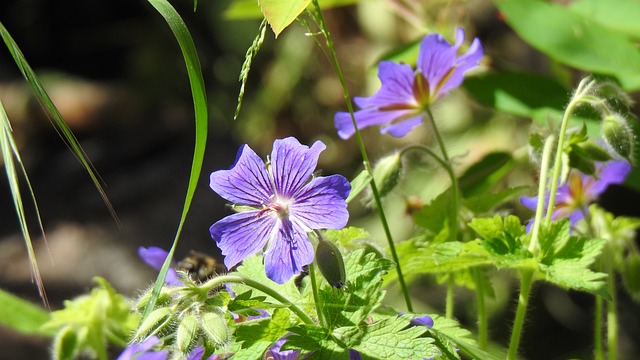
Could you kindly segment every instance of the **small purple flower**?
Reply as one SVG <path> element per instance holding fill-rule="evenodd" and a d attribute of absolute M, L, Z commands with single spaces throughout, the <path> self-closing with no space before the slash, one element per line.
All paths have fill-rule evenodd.
<path fill-rule="evenodd" d="M 382 125 L 381 133 L 388 133 L 396 137 L 403 137 L 414 127 L 422 123 L 425 110 L 438 99 L 462 83 L 465 72 L 477 66 L 483 55 L 483 49 L 479 40 L 475 38 L 466 54 L 457 57 L 458 50 L 465 38 L 464 29 L 458 28 L 455 43 L 453 47 L 441 34 L 430 34 L 424 37 L 421 43 L 415 71 L 410 65 L 384 61 L 379 63 L 378 74 L 381 81 L 381 89 L 369 98 L 355 97 L 354 102 L 361 109 L 354 114 L 359 129 L 375 125 Z M 355 132 L 350 114 L 346 112 L 337 112 L 334 120 L 339 136 L 344 139 L 351 137 Z"/>
<path fill-rule="evenodd" d="M 434 320 L 428 315 L 423 315 L 412 319 L 410 323 L 415 326 L 422 325 L 420 326 L 425 326 L 431 329 L 434 325 Z"/>
<path fill-rule="evenodd" d="M 286 335 L 277 340 L 268 350 L 268 355 L 265 359 L 274 360 L 297 360 L 300 354 L 300 350 L 281 350 L 281 347 L 285 344 L 286 340 Z"/>
<path fill-rule="evenodd" d="M 339 229 L 344 227 L 349 219 L 345 201 L 350 191 L 350 183 L 342 176 L 312 177 L 319 155 L 327 147 L 318 140 L 310 148 L 299 143 L 296 138 L 289 138 L 275 140 L 269 163 L 265 164 L 255 152 L 245 144 L 240 148 L 235 164 L 228 170 L 221 170 L 211 173 L 210 187 L 223 198 L 240 206 L 241 212 L 223 218 L 210 227 L 210 233 L 225 257 L 224 264 L 230 269 L 247 257 L 265 248 L 264 261 L 267 277 L 278 283 L 283 283 L 302 270 L 303 266 L 312 263 L 314 256 L 313 247 L 307 235 L 308 231 L 322 228 Z"/>
<path fill-rule="evenodd" d="M 151 246 L 147 248 L 139 247 L 138 252 L 139 257 L 146 263 L 155 269 L 159 271 L 162 267 L 167 256 L 168 256 L 168 252 L 163 249 L 158 247 Z M 165 280 L 165 284 L 173 286 L 181 286 L 182 284 L 179 280 L 176 270 L 172 267 L 170 267 L 166 275 Z"/>
<path fill-rule="evenodd" d="M 206 360 L 202 358 L 205 352 L 205 351 L 204 347 L 200 346 L 198 346 L 190 352 L 187 356 L 185 360 Z M 213 354 L 206 359 L 207 360 L 219 360 L 227 358 L 230 354 L 223 355 L 217 354 Z"/>
<path fill-rule="evenodd" d="M 159 338 L 155 336 L 151 336 L 143 341 L 144 342 L 129 345 L 120 355 L 116 360 L 166 360 L 168 356 L 168 350 L 156 351 L 151 351 L 152 348 L 160 342 Z"/>
<path fill-rule="evenodd" d="M 557 190 L 552 218 L 554 220 L 565 218 L 569 218 L 572 226 L 577 222 L 583 218 L 588 211 L 588 206 L 597 200 L 600 195 L 606 190 L 609 185 L 622 183 L 630 171 L 631 167 L 630 164 L 624 161 L 612 161 L 605 163 L 599 163 L 597 166 L 595 176 L 585 175 L 576 170 L 571 172 L 566 182 L 561 186 Z M 537 197 L 523 197 L 521 199 L 521 203 L 528 208 L 535 210 L 537 205 Z M 548 195 L 545 201 L 548 202 Z M 547 203 L 544 207 L 548 207 Z"/>

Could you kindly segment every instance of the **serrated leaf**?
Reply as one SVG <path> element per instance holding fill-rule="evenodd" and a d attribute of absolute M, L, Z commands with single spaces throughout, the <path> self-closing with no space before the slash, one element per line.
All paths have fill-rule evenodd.
<path fill-rule="evenodd" d="M 345 267 L 347 278 L 347 290 L 337 290 L 327 285 L 320 289 L 320 296 L 323 306 L 323 315 L 329 328 L 333 328 L 358 324 L 366 318 L 381 302 L 385 292 L 380 290 L 382 285 L 382 277 L 396 265 L 387 259 L 381 258 L 372 253 L 368 253 L 362 248 L 349 254 L 346 260 Z"/>
<path fill-rule="evenodd" d="M 369 233 L 365 229 L 361 228 L 353 227 L 346 227 L 339 230 L 335 230 L 329 229 L 323 232 L 325 239 L 332 242 L 337 243 L 343 246 L 348 245 L 357 240 L 369 239 L 370 237 Z"/>
<path fill-rule="evenodd" d="M 329 329 L 317 326 L 303 324 L 289 329 L 291 334 L 287 336 L 287 342 L 283 345 L 282 349 L 300 349 L 305 355 L 304 359 L 316 360 L 348 360 L 349 356 L 348 352 L 343 346 L 339 345 L 334 337 L 330 333 Z"/>
<path fill-rule="evenodd" d="M 591 72 L 615 76 L 620 82 L 625 90 L 634 90 L 640 88 L 640 52 L 634 44 L 623 36 L 561 6 L 534 0 L 507 1 L 502 0 L 495 3 L 504 15 L 507 22 L 522 38 L 534 47 L 553 58 L 570 66 Z"/>
<path fill-rule="evenodd" d="M 492 351 L 490 352 L 480 348 L 476 341 L 472 338 L 472 334 L 467 330 L 463 328 L 455 320 L 449 319 L 436 315 L 431 315 L 434 322 L 434 326 L 428 329 L 429 334 L 435 338 L 439 339 L 440 343 L 444 344 L 449 355 L 456 356 L 453 358 L 459 358 L 458 351 L 466 354 L 472 359 L 493 360 L 504 359 L 506 354 L 498 351 Z"/>
<path fill-rule="evenodd" d="M 235 333 L 236 346 L 234 350 L 235 357 L 241 359 L 251 359 L 260 358 L 265 351 L 276 341 L 286 334 L 291 325 L 290 316 L 290 311 L 286 309 L 276 309 L 273 313 L 271 317 L 243 322 L 237 325 Z"/>
<path fill-rule="evenodd" d="M 448 189 L 434 198 L 431 202 L 412 214 L 416 224 L 429 230 L 434 233 L 439 233 L 444 227 L 448 217 L 450 204 L 452 199 L 451 190 Z"/>
<path fill-rule="evenodd" d="M 410 326 L 412 317 L 407 315 L 396 317 L 392 317 L 378 321 L 370 325 L 359 326 L 358 330 L 363 333 L 358 344 L 353 344 L 352 348 L 360 352 L 364 359 L 396 359 L 401 360 L 410 359 L 433 358 L 439 357 L 441 353 L 435 344 L 433 339 L 425 337 L 421 337 L 428 329 L 424 326 Z M 334 336 L 338 339 L 342 338 L 347 342 L 350 336 L 341 336 L 342 334 L 351 335 L 352 330 L 348 328 L 342 328 L 334 330 Z"/>
<path fill-rule="evenodd" d="M 264 16 L 269 23 L 276 37 L 290 24 L 296 19 L 299 15 L 311 2 L 311 0 L 258 0 L 262 12 Z"/>

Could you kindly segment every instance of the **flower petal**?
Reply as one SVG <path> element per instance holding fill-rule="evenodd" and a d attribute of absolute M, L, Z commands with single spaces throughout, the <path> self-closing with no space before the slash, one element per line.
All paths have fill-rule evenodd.
<path fill-rule="evenodd" d="M 294 197 L 294 201 L 290 205 L 291 218 L 293 222 L 298 222 L 304 227 L 312 230 L 325 228 L 338 229 L 343 228 L 347 223 L 349 215 L 345 201 L 351 189 L 351 186 L 347 179 L 340 175 L 333 175 L 331 176 L 315 178 L 310 182 Z"/>
<path fill-rule="evenodd" d="M 397 122 L 389 124 L 389 125 L 382 127 L 380 131 L 382 134 L 387 133 L 395 137 L 402 137 L 409 133 L 413 128 L 423 123 L 423 114 L 419 114 L 419 115 L 407 118 Z"/>
<path fill-rule="evenodd" d="M 274 190 L 272 187 L 267 170 L 262 159 L 247 145 L 243 145 L 239 150 L 235 164 L 228 170 L 219 170 L 212 173 L 210 177 L 210 187 L 219 195 L 232 203 L 245 205 L 260 206 L 268 201 Z"/>
<path fill-rule="evenodd" d="M 537 209 L 537 203 L 538 197 L 536 196 L 529 197 L 525 196 L 521 196 L 520 199 L 521 204 L 526 207 L 530 209 L 535 210 Z"/>
<path fill-rule="evenodd" d="M 612 184 L 619 184 L 624 181 L 631 169 L 631 167 L 629 163 L 625 161 L 611 161 L 599 166 L 598 178 L 589 189 L 588 191 L 593 198 L 596 198 L 605 191 L 608 186 Z"/>
<path fill-rule="evenodd" d="M 300 144 L 296 138 L 292 137 L 275 140 L 271 156 L 271 170 L 277 194 L 286 198 L 290 198 L 306 184 L 316 167 L 320 152 L 326 148 L 325 144 L 320 141 L 316 141 L 310 148 L 308 146 Z"/>
<path fill-rule="evenodd" d="M 366 98 L 360 98 L 356 103 L 360 108 L 373 107 L 382 107 L 398 105 L 406 105 L 412 107 L 419 107 L 413 93 L 414 71 L 409 65 L 395 63 L 391 61 L 381 61 L 378 67 L 378 76 L 381 82 L 381 87 L 373 96 Z"/>
<path fill-rule="evenodd" d="M 464 79 L 464 74 L 471 69 L 477 66 L 484 55 L 483 48 L 478 38 L 475 38 L 468 50 L 467 53 L 455 59 L 453 71 L 452 72 L 447 79 L 445 83 L 442 84 L 438 90 L 438 96 L 444 95 L 461 84 Z"/>
<path fill-rule="evenodd" d="M 313 247 L 305 231 L 295 222 L 286 221 L 281 223 L 264 256 L 265 269 L 267 277 L 277 283 L 281 284 L 289 280 L 292 276 L 301 272 L 303 266 L 310 264 L 314 258 L 314 254 Z"/>
<path fill-rule="evenodd" d="M 424 76 L 428 82 L 431 90 L 432 98 L 436 93 L 437 89 L 442 85 L 441 82 L 446 75 L 450 72 L 454 64 L 456 54 L 459 46 L 458 42 L 461 43 L 464 38 L 464 33 L 462 33 L 463 38 L 456 41 L 456 46 L 451 46 L 449 42 L 440 34 L 431 34 L 424 37 L 421 43 L 417 63 L 417 68 Z"/>
<path fill-rule="evenodd" d="M 218 221 L 210 227 L 210 233 L 225 257 L 224 262 L 225 266 L 229 269 L 236 265 L 245 258 L 263 249 L 273 235 L 277 220 L 275 217 L 268 215 L 260 215 L 260 211 L 248 211 L 230 215 Z"/>
<path fill-rule="evenodd" d="M 138 252 L 139 257 L 147 264 L 159 271 L 160 271 L 169 253 L 163 249 L 158 247 L 150 246 L 149 248 L 139 247 Z M 175 286 L 181 286 L 182 284 L 179 280 L 178 276 L 174 268 L 170 267 L 167 272 L 165 279 L 165 284 Z"/>
<path fill-rule="evenodd" d="M 404 110 L 382 111 L 373 108 L 369 108 L 355 112 L 355 115 L 359 130 L 370 126 L 387 124 L 394 121 L 394 120 L 409 116 L 416 112 L 413 110 Z M 343 139 L 349 139 L 355 132 L 349 113 L 343 112 L 338 112 L 335 116 L 334 120 L 339 136 Z"/>

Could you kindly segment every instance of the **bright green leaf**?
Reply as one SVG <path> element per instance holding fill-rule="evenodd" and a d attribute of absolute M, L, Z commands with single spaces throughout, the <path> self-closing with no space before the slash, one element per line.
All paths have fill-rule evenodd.
<path fill-rule="evenodd" d="M 640 40 L 640 22 L 637 20 L 640 19 L 640 3 L 636 0 L 615 0 L 615 5 L 609 0 L 578 0 L 571 3 L 569 9 L 573 12 L 579 14 L 585 18 L 590 19 L 602 26 L 612 30 L 626 34 Z"/>
<path fill-rule="evenodd" d="M 43 324 L 49 320 L 49 314 L 46 310 L 27 301 L 0 289 L 0 315 L 0 324 L 7 327 L 24 334 L 52 335 L 52 332 L 43 332 L 40 328 Z"/>
<path fill-rule="evenodd" d="M 258 0 L 262 13 L 270 25 L 276 37 L 290 24 L 300 15 L 311 2 L 311 0 Z"/>

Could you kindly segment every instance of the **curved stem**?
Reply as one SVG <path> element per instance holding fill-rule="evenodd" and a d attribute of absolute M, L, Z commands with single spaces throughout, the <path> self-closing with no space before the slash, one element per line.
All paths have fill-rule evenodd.
<path fill-rule="evenodd" d="M 532 286 L 535 273 L 533 270 L 527 269 L 521 271 L 520 287 L 520 291 L 514 324 L 512 330 L 507 359 L 510 360 L 516 360 L 521 335 L 529 299 L 530 290 Z"/>
<path fill-rule="evenodd" d="M 340 82 L 348 111 L 355 129 L 355 136 L 363 159 L 363 163 L 365 168 L 369 174 L 373 174 L 372 168 L 368 158 L 362 136 L 358 128 L 355 118 L 354 111 L 347 88 L 345 79 L 341 70 L 334 46 L 320 7 L 317 0 L 312 0 L 316 13 L 316 18 L 321 31 L 325 38 L 330 57 L 330 62 Z M 408 311 L 413 312 L 411 300 L 408 290 L 401 268 L 400 262 L 396 251 L 395 246 L 382 204 L 378 189 L 372 175 L 370 182 L 370 186 L 376 207 L 389 247 L 393 260 L 396 264 L 396 269 L 398 274 L 398 278 Z"/>
<path fill-rule="evenodd" d="M 322 312 L 322 306 L 319 295 L 315 273 L 315 266 L 312 262 L 309 266 L 309 274 L 311 282 L 313 296 L 317 314 L 318 320 L 321 327 L 325 327 L 324 316 Z"/>
<path fill-rule="evenodd" d="M 285 297 L 275 290 L 257 281 L 245 277 L 241 275 L 223 275 L 214 278 L 201 285 L 201 288 L 210 290 L 227 283 L 240 283 L 246 285 L 262 292 L 272 297 L 280 303 L 289 307 L 304 323 L 312 325 L 316 323 L 302 310 L 296 305 L 290 301 Z"/>
<path fill-rule="evenodd" d="M 456 241 L 457 239 L 458 221 L 457 221 L 460 198 L 458 182 L 445 146 L 444 142 L 436 125 L 432 110 L 428 107 L 426 108 L 427 116 L 429 120 L 434 134 L 441 151 L 443 160 L 446 165 L 445 168 L 449 175 L 451 182 L 452 196 L 453 200 L 451 204 L 449 220 L 450 241 Z"/>
<path fill-rule="evenodd" d="M 537 204 L 533 227 L 531 234 L 531 239 L 528 250 L 530 252 L 535 254 L 539 249 L 538 237 L 545 205 L 545 200 L 546 194 L 545 190 L 547 182 L 548 176 L 550 157 L 553 145 L 555 141 L 555 136 L 551 135 L 545 140 L 542 157 L 539 183 Z"/>
<path fill-rule="evenodd" d="M 595 85 L 595 81 L 591 80 L 583 79 L 576 90 L 576 92 L 567 106 L 564 113 L 559 134 L 555 160 L 553 171 L 550 183 L 549 199 L 547 213 L 545 219 L 545 224 L 547 225 L 551 222 L 551 218 L 553 214 L 556 194 L 559 183 L 559 178 L 562 165 L 562 154 L 564 150 L 564 144 L 569 120 L 576 106 L 585 100 L 586 95 L 591 89 Z"/>

